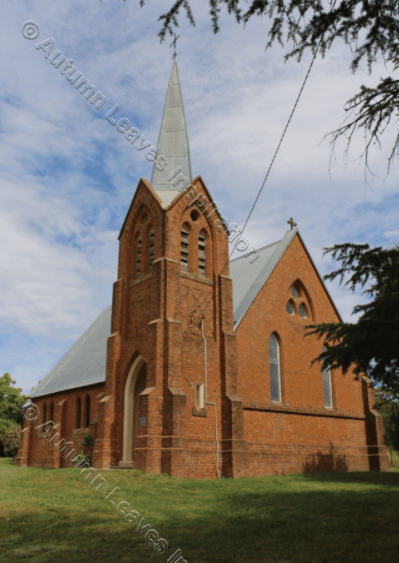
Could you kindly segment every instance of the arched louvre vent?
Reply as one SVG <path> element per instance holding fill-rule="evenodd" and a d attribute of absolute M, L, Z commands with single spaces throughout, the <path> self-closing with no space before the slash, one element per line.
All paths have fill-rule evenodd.
<path fill-rule="evenodd" d="M 141 270 L 141 244 L 142 240 L 140 235 L 137 240 L 136 247 L 136 278 L 140 276 Z"/>
<path fill-rule="evenodd" d="M 151 229 L 149 235 L 149 242 L 148 261 L 148 271 L 150 272 L 152 269 L 153 262 L 154 256 L 154 231 L 155 230 Z"/>
<path fill-rule="evenodd" d="M 199 274 L 204 277 L 206 277 L 206 238 L 203 232 L 202 231 L 199 235 L 198 249 L 199 255 L 198 254 L 199 264 Z"/>
<path fill-rule="evenodd" d="M 323 370 L 323 377 L 324 399 L 324 406 L 327 408 L 332 408 L 333 404 L 332 403 L 332 399 L 331 376 L 331 369 L 327 368 Z M 323 347 L 322 352 L 323 352 L 327 351 L 325 347 Z"/>
<path fill-rule="evenodd" d="M 189 233 L 188 228 L 184 225 L 183 224 L 181 231 L 181 270 L 184 271 L 189 271 Z"/>
<path fill-rule="evenodd" d="M 304 318 L 308 317 L 307 316 L 306 310 L 306 306 L 302 303 L 300 306 L 298 311 L 300 316 Z"/>
<path fill-rule="evenodd" d="M 269 358 L 270 380 L 271 397 L 271 401 L 281 402 L 281 393 L 280 370 L 280 361 L 279 344 L 277 339 L 275 335 L 271 335 L 269 342 Z"/>

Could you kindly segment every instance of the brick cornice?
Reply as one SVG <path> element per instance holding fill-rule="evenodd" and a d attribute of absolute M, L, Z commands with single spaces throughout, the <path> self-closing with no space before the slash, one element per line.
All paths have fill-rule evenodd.
<path fill-rule="evenodd" d="M 133 287 L 140 284 L 142 282 L 152 277 L 152 272 L 145 274 L 134 280 L 129 282 L 129 287 Z"/>
<path fill-rule="evenodd" d="M 212 286 L 214 285 L 214 281 L 212 280 L 199 275 L 199 274 L 184 272 L 185 271 L 180 271 L 180 276 L 189 279 Z"/>

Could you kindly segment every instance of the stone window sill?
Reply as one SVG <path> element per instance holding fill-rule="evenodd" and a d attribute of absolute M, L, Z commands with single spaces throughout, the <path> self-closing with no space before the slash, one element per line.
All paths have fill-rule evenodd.
<path fill-rule="evenodd" d="M 192 410 L 192 414 L 193 416 L 202 417 L 207 417 L 207 409 L 205 408 L 199 408 L 193 407 Z"/>

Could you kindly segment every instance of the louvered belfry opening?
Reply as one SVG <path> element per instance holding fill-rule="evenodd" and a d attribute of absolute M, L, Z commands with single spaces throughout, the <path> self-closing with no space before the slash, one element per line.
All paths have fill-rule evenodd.
<path fill-rule="evenodd" d="M 206 277 L 206 238 L 203 232 L 202 231 L 199 235 L 198 246 L 198 250 L 199 270 L 199 274 L 204 277 Z"/>
<path fill-rule="evenodd" d="M 181 229 L 181 270 L 188 272 L 189 270 L 189 232 L 187 226 L 183 225 Z"/>
<path fill-rule="evenodd" d="M 137 240 L 136 247 L 136 277 L 137 279 L 140 275 L 141 271 L 141 236 L 139 236 Z"/>
<path fill-rule="evenodd" d="M 151 229 L 149 235 L 149 241 L 148 260 L 148 272 L 151 272 L 153 263 L 154 255 L 154 229 Z"/>

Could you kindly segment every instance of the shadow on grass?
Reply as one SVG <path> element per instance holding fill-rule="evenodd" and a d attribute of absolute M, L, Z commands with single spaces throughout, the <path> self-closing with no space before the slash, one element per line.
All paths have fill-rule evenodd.
<path fill-rule="evenodd" d="M 100 500 L 95 514 L 92 510 L 76 512 L 69 502 L 51 512 L 35 513 L 35 507 L 27 506 L 26 512 L 10 519 L 0 518 L 1 526 L 7 530 L 7 541 L 0 546 L 9 561 L 19 560 L 23 561 L 35 554 L 39 563 L 95 561 L 99 563 L 107 562 L 164 563 L 176 549 L 181 548 L 185 559 L 190 563 L 246 563 L 250 562 L 271 563 L 335 563 L 342 560 L 346 563 L 394 561 L 397 554 L 399 523 L 395 516 L 399 502 L 399 492 L 370 488 L 357 483 L 356 475 L 352 474 L 357 490 L 321 489 L 303 480 L 277 476 L 254 483 L 246 482 L 235 490 L 213 489 L 212 498 L 191 500 L 188 494 L 184 501 L 173 502 L 173 492 L 168 500 L 169 510 L 165 513 L 163 500 L 159 509 L 137 507 L 168 542 L 169 548 L 166 554 L 160 555 L 144 542 L 144 537 L 128 525 Z"/>
<path fill-rule="evenodd" d="M 108 484 L 107 491 L 97 494 L 71 469 L 45 473 L 40 469 L 24 468 L 18 483 L 4 478 L 3 484 L 10 483 L 0 519 L 0 529 L 5 531 L 0 540 L 0 562 L 13 561 L 45 563 L 70 563 L 86 561 L 107 562 L 164 563 L 178 547 L 188 563 L 334 563 L 341 561 L 348 563 L 373 563 L 396 561 L 399 544 L 399 523 L 397 512 L 399 501 L 399 473 L 380 473 L 320 472 L 267 477 L 200 481 L 113 472 L 103 472 Z M 105 496 L 117 485 L 121 488 L 118 500 L 127 500 L 169 543 L 167 554 L 158 555 L 144 540 L 144 536 L 128 525 L 105 501 Z M 15 477 L 22 468 L 15 468 Z"/>

